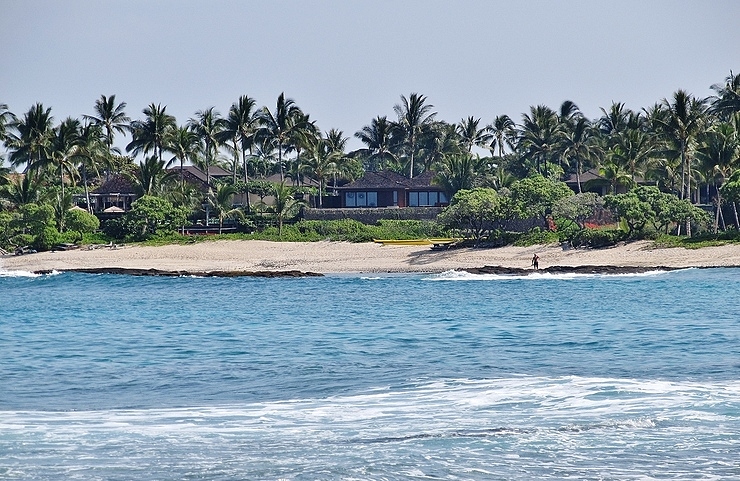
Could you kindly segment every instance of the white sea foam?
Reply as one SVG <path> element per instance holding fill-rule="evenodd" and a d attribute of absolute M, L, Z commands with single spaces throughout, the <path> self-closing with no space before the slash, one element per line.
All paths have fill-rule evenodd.
<path fill-rule="evenodd" d="M 599 278 L 607 279 L 614 278 L 649 277 L 666 274 L 673 271 L 657 270 L 638 273 L 594 274 L 586 273 L 553 273 L 532 271 L 522 275 L 486 274 L 475 274 L 464 271 L 451 270 L 425 277 L 424 280 L 437 281 L 508 281 L 531 280 L 567 280 L 576 279 Z"/>
<path fill-rule="evenodd" d="M 62 272 L 55 270 L 48 274 L 39 274 L 32 272 L 28 271 L 16 270 L 7 270 L 0 267 L 0 277 L 8 277 L 12 278 L 15 277 L 21 277 L 34 278 L 43 276 L 48 275 L 57 275 Z"/>

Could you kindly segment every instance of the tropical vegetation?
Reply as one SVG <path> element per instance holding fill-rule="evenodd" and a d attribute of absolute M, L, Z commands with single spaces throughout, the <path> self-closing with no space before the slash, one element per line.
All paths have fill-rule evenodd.
<path fill-rule="evenodd" d="M 624 239 L 669 235 L 735 238 L 740 228 L 740 76 L 730 72 L 724 81 L 711 86 L 715 95 L 701 99 L 681 89 L 640 110 L 632 110 L 619 101 L 601 109 L 601 117 L 589 120 L 571 100 L 556 107 L 534 105 L 517 119 L 504 114 L 481 117 L 472 115 L 455 122 L 442 121 L 427 97 L 418 93 L 404 94 L 393 108 L 396 117 L 377 116 L 353 135 L 364 147 L 347 152 L 348 136 L 334 128 L 323 132 L 296 101 L 281 93 L 273 107 L 259 107 L 256 100 L 243 94 L 223 114 L 210 105 L 181 123 L 161 104 L 151 102 L 136 119 L 115 95 L 103 95 L 92 103 L 91 112 L 76 118 L 55 119 L 51 108 L 39 102 L 19 114 L 0 103 L 0 242 L 5 249 L 28 245 L 43 249 L 65 242 L 79 242 L 101 230 L 110 238 L 145 239 L 185 231 L 185 225 L 216 222 L 219 233 L 225 229 L 256 237 L 274 233 L 274 238 L 328 238 L 345 231 L 348 238 L 368 240 L 344 224 L 296 222 L 305 207 L 322 208 L 340 185 L 356 179 L 368 171 L 391 170 L 412 179 L 428 171 L 452 201 L 432 226 L 408 230 L 410 236 L 428 232 L 462 235 L 479 244 L 534 240 L 599 245 Z M 140 196 L 126 215 L 99 223 L 91 208 L 90 191 L 115 176 L 126 177 Z M 205 173 L 207 190 L 197 190 L 185 180 L 185 167 L 194 164 Z M 516 235 L 510 233 L 513 221 L 533 221 Z M 230 175 L 213 180 L 213 167 L 225 169 Z M 405 236 L 397 227 L 379 234 Z M 594 192 L 594 177 L 602 183 L 602 192 Z"/>

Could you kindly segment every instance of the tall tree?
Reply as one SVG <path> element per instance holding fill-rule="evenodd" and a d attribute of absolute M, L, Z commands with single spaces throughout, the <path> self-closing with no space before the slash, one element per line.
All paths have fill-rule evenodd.
<path fill-rule="evenodd" d="M 396 141 L 394 134 L 393 123 L 389 121 L 385 116 L 378 116 L 372 120 L 370 124 L 364 127 L 359 131 L 355 133 L 355 136 L 366 145 L 367 160 L 368 164 L 366 168 L 371 171 L 387 169 L 390 162 L 396 162 L 397 159 L 394 153 Z"/>
<path fill-rule="evenodd" d="M 460 137 L 460 141 L 462 145 L 468 152 L 472 152 L 473 146 L 482 147 L 488 145 L 491 141 L 493 137 L 488 126 L 486 126 L 479 128 L 480 118 L 476 119 L 472 116 L 470 116 L 465 119 L 462 119 L 456 127 L 457 132 Z"/>
<path fill-rule="evenodd" d="M 209 191 L 207 200 L 213 212 L 218 216 L 219 222 L 219 234 L 222 234 L 224 220 L 228 217 L 242 215 L 241 211 L 233 206 L 233 198 L 238 191 L 235 185 L 227 184 L 219 184 L 215 192 L 213 190 Z"/>
<path fill-rule="evenodd" d="M 288 148 L 290 148 L 291 142 L 295 137 L 296 130 L 306 127 L 302 112 L 293 99 L 285 98 L 284 92 L 278 96 L 275 110 L 271 111 L 265 106 L 260 113 L 260 118 L 261 128 L 259 132 L 260 136 L 270 139 L 274 144 L 278 151 L 278 162 L 280 171 L 281 183 L 284 179 L 284 174 L 283 155 Z"/>
<path fill-rule="evenodd" d="M 336 173 L 338 169 L 337 161 L 342 155 L 341 151 L 333 150 L 327 140 L 321 138 L 313 140 L 309 145 L 307 155 L 300 167 L 301 171 L 314 178 L 318 184 L 318 203 L 319 207 L 323 207 L 322 197 L 323 197 L 325 181 L 327 177 Z"/>
<path fill-rule="evenodd" d="M 581 178 L 581 173 L 583 170 L 583 163 L 595 159 L 598 149 L 592 140 L 593 138 L 593 131 L 590 122 L 584 117 L 580 117 L 576 121 L 569 123 L 563 131 L 560 139 L 559 148 L 566 162 L 574 161 L 576 170 L 576 177 L 578 193 L 582 193 Z"/>
<path fill-rule="evenodd" d="M 433 105 L 425 103 L 427 97 L 413 92 L 408 98 L 401 96 L 401 103 L 394 106 L 394 110 L 398 117 L 397 127 L 403 133 L 405 146 L 409 157 L 409 178 L 413 178 L 415 166 L 415 158 L 422 133 L 427 129 L 434 120 L 436 113 L 432 111 Z"/>
<path fill-rule="evenodd" d="M 249 182 L 249 177 L 247 165 L 247 152 L 251 152 L 259 121 L 256 109 L 256 101 L 248 96 L 244 94 L 235 102 L 232 105 L 227 116 L 224 121 L 223 129 L 220 136 L 221 143 L 230 145 L 234 155 L 233 170 L 233 183 L 236 183 L 236 166 L 241 162 L 243 173 L 243 177 L 245 184 Z"/>
<path fill-rule="evenodd" d="M 7 104 L 0 103 L 0 142 L 5 142 L 7 139 L 7 130 L 8 126 L 12 124 L 17 120 L 15 116 L 9 109 Z"/>
<path fill-rule="evenodd" d="M 26 171 L 31 164 L 42 165 L 47 160 L 50 153 L 51 142 L 54 135 L 53 130 L 53 118 L 51 114 L 51 108 L 44 108 L 41 103 L 36 103 L 20 118 L 9 124 L 6 143 L 11 150 L 9 158 L 11 165 L 16 166 L 26 163 Z"/>
<path fill-rule="evenodd" d="M 554 148 L 558 140 L 558 118 L 555 112 L 547 106 L 541 105 L 531 107 L 529 114 L 524 114 L 519 139 L 519 148 L 522 152 L 525 159 L 534 159 L 536 167 L 536 172 L 547 177 L 548 171 L 547 165 L 552 159 Z"/>
<path fill-rule="evenodd" d="M 709 174 L 716 191 L 714 230 L 717 233 L 721 212 L 722 200 L 720 187 L 731 174 L 735 168 L 740 167 L 740 132 L 736 131 L 732 123 L 723 122 L 714 126 L 700 136 L 700 141 L 696 156 L 700 163 Z M 734 115 L 740 117 L 740 112 Z"/>
<path fill-rule="evenodd" d="M 208 109 L 197 111 L 194 118 L 191 118 L 188 123 L 190 128 L 197 134 L 204 146 L 206 178 L 207 185 L 210 186 L 211 182 L 210 168 L 214 163 L 218 155 L 219 138 L 226 122 L 215 109 L 215 106 Z"/>
<path fill-rule="evenodd" d="M 181 190 L 184 186 L 184 163 L 187 161 L 194 162 L 201 151 L 201 145 L 197 134 L 192 130 L 185 126 L 180 126 L 171 131 L 171 136 L 168 142 L 167 150 L 173 154 L 173 156 L 168 163 L 168 167 L 175 160 L 179 161 L 180 181 Z"/>
<path fill-rule="evenodd" d="M 720 84 L 716 84 L 711 87 L 717 94 L 710 98 L 711 104 L 710 111 L 726 121 L 733 113 L 740 112 L 740 74 L 735 75 L 730 70 L 730 74 L 726 77 L 724 85 Z"/>
<path fill-rule="evenodd" d="M 166 113 L 166 106 L 152 103 L 143 110 L 145 117 L 143 120 L 136 120 L 131 123 L 131 128 L 132 140 L 126 147 L 126 151 L 131 153 L 135 156 L 141 153 L 147 154 L 152 150 L 159 161 L 163 161 L 163 149 L 172 129 L 176 128 L 176 121 L 175 117 Z"/>
<path fill-rule="evenodd" d="M 681 160 L 682 178 L 681 198 L 690 200 L 691 186 L 690 178 L 691 166 L 690 150 L 697 134 L 700 130 L 704 119 L 705 103 L 682 90 L 674 92 L 672 102 L 664 98 L 663 105 L 666 111 L 665 120 L 662 121 L 665 135 L 678 146 Z"/>
<path fill-rule="evenodd" d="M 516 140 L 516 125 L 509 116 L 504 114 L 497 116 L 489 127 L 493 137 L 490 149 L 494 156 L 497 148 L 499 157 L 503 158 L 505 153 L 505 146 L 507 146 L 513 150 Z"/>
<path fill-rule="evenodd" d="M 116 105 L 116 99 L 114 94 L 108 97 L 101 95 L 100 99 L 96 100 L 94 105 L 95 115 L 84 115 L 83 117 L 102 127 L 105 133 L 106 144 L 109 151 L 113 151 L 113 145 L 115 133 L 123 133 L 128 130 L 131 120 L 125 113 L 126 102 L 121 102 Z M 115 153 L 121 153 L 116 150 Z"/>

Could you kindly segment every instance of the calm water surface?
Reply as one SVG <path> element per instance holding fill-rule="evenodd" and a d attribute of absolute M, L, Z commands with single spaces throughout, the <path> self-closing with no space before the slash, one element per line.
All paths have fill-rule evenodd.
<path fill-rule="evenodd" d="M 148 278 L 67 273 L 47 276 L 26 276 L 0 271 L 0 479 L 161 480 L 204 479 L 331 480 L 626 479 L 740 479 L 740 316 L 737 309 L 740 269 L 691 270 L 634 276 L 540 276 L 515 278 L 447 273 L 440 275 L 333 276 L 303 279 Z"/>

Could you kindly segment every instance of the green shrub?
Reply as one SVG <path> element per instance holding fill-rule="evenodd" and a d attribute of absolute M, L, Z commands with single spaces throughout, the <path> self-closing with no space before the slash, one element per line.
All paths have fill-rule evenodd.
<path fill-rule="evenodd" d="M 581 231 L 575 236 L 571 242 L 574 247 L 590 247 L 597 248 L 611 246 L 626 239 L 628 234 L 625 230 L 611 228 L 609 229 L 585 229 Z"/>
<path fill-rule="evenodd" d="M 535 245 L 541 245 L 559 242 L 559 238 L 557 233 L 539 228 L 540 227 L 535 227 L 517 239 L 514 243 L 515 246 L 525 247 Z"/>
<path fill-rule="evenodd" d="M 60 243 L 60 234 L 55 227 L 48 226 L 43 229 L 43 231 L 36 236 L 32 244 L 35 249 L 39 251 L 47 251 L 52 249 L 56 245 Z"/>

